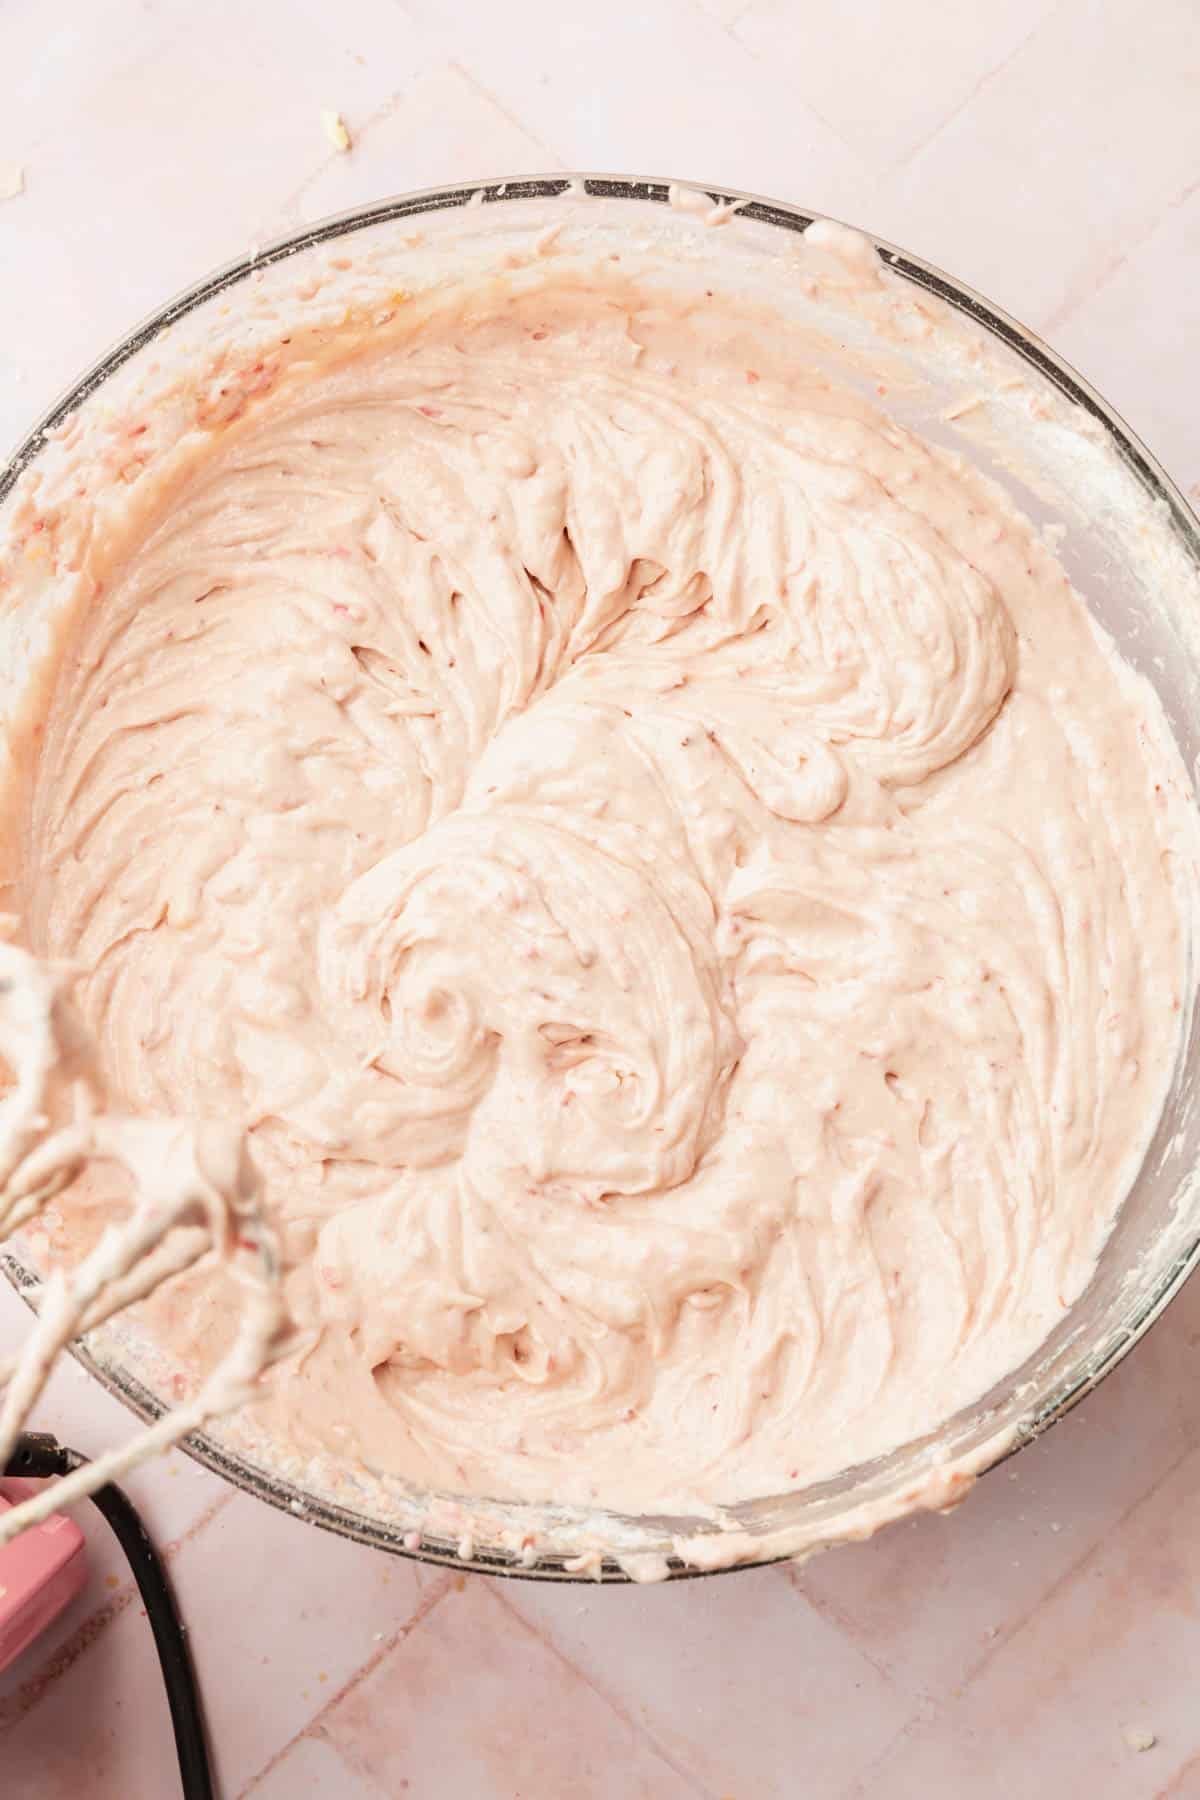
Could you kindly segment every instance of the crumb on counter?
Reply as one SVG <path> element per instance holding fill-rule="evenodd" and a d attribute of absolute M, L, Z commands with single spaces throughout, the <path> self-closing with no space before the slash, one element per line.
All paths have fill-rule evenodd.
<path fill-rule="evenodd" d="M 341 112 L 334 109 L 324 109 L 321 114 L 322 125 L 326 136 L 330 142 L 339 152 L 346 153 L 352 148 L 352 141 L 350 133 Z"/>
<path fill-rule="evenodd" d="M 0 162 L 0 202 L 13 199 L 22 194 L 25 184 L 25 172 L 23 167 L 18 163 Z"/>
<path fill-rule="evenodd" d="M 1157 1735 L 1143 1724 L 1131 1724 L 1122 1727 L 1122 1734 L 1125 1742 L 1130 1750 L 1140 1753 L 1148 1751 L 1157 1745 Z"/>

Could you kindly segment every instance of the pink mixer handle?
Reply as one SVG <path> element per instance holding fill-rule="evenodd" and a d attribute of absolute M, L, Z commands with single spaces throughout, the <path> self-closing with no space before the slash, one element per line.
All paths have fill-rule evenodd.
<path fill-rule="evenodd" d="M 7 1668 L 67 1607 L 81 1591 L 87 1579 L 85 1540 L 80 1528 L 66 1515 L 57 1513 L 21 1532 L 14 1540 L 0 1548 L 0 1672 Z M 0 1495 L 0 1513 L 10 1509 L 12 1502 Z"/>

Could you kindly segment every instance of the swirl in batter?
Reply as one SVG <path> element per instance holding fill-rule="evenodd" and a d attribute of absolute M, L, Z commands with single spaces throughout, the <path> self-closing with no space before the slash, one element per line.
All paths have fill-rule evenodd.
<path fill-rule="evenodd" d="M 824 1477 L 930 1429 L 1029 1354 L 1083 1287 L 1158 1111 L 1175 1045 L 1185 946 L 1169 857 L 1184 801 L 1154 699 L 1103 644 L 1053 556 L 995 489 L 954 459 L 789 360 L 787 340 L 719 299 L 671 302 L 622 284 L 611 278 L 476 295 L 283 381 L 210 439 L 111 568 L 64 650 L 30 771 L 18 895 L 34 949 L 80 964 L 79 1000 L 124 1107 L 245 1122 L 285 1246 L 297 1341 L 265 1404 L 287 1440 L 454 1491 L 660 1510 L 730 1502 Z M 221 1329 L 216 1281 L 177 1300 L 170 1328 L 185 1349 Z"/>

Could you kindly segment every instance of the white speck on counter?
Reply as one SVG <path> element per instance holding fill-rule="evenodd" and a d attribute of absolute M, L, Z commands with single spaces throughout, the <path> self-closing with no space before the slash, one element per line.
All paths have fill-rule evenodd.
<path fill-rule="evenodd" d="M 341 113 L 333 109 L 324 109 L 321 114 L 322 125 L 326 136 L 335 149 L 343 153 L 349 152 L 352 147 L 352 140 L 349 130 Z"/>
<path fill-rule="evenodd" d="M 0 163 L 0 201 L 12 200 L 22 194 L 25 184 L 25 174 L 22 166 L 15 163 Z"/>
<path fill-rule="evenodd" d="M 1146 1752 L 1155 1747 L 1158 1741 L 1155 1733 L 1143 1724 L 1125 1725 L 1122 1729 L 1124 1741 L 1130 1750 L 1140 1753 Z"/>

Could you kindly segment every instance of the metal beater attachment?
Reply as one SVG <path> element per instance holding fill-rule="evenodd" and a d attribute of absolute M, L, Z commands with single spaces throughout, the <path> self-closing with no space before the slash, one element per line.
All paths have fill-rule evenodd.
<path fill-rule="evenodd" d="M 242 1302 L 235 1341 L 195 1394 L 134 1435 L 126 1444 L 52 1481 L 40 1493 L 0 1515 L 0 1546 L 26 1527 L 121 1476 L 128 1469 L 247 1402 L 258 1378 L 279 1352 L 286 1323 L 276 1246 L 257 1209 L 257 1181 L 240 1131 L 211 1123 L 119 1116 L 100 1109 L 91 1047 L 66 1002 L 69 975 L 41 963 L 10 941 L 0 941 L 0 1055 L 11 1083 L 0 1095 L 0 1242 L 34 1223 L 51 1201 L 94 1164 L 123 1170 L 130 1188 L 125 1217 L 105 1227 L 96 1246 L 70 1269 L 54 1269 L 39 1289 L 36 1324 L 18 1355 L 0 1359 L 0 1469 L 4 1468 L 30 1411 L 42 1393 L 56 1358 L 73 1340 L 148 1296 L 164 1282 L 214 1254 L 234 1277 Z"/>

